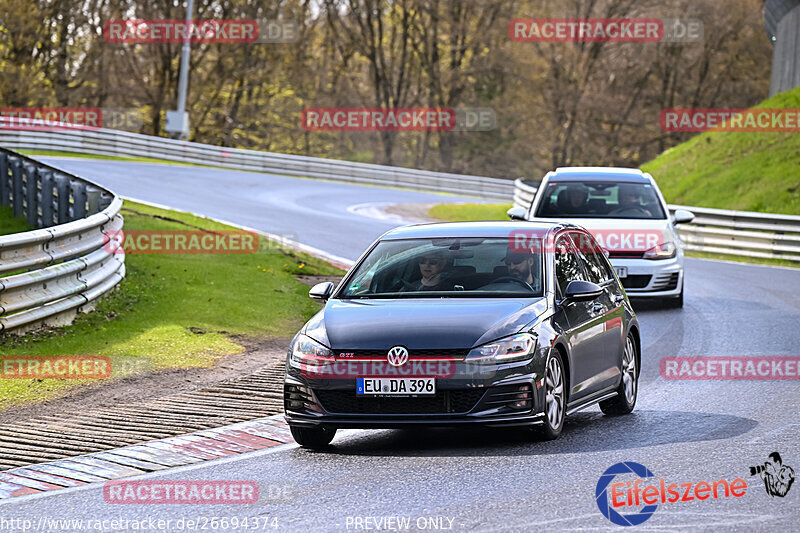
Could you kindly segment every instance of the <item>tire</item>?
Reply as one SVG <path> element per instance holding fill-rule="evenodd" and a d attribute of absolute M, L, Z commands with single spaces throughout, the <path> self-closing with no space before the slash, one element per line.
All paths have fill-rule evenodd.
<path fill-rule="evenodd" d="M 638 395 L 638 383 L 639 371 L 637 367 L 636 348 L 636 344 L 632 334 L 629 333 L 626 339 L 623 355 L 622 366 L 622 378 L 615 397 L 603 401 L 599 403 L 599 407 L 604 414 L 611 416 L 616 416 L 628 414 L 633 411 Z"/>
<path fill-rule="evenodd" d="M 536 426 L 536 433 L 544 440 L 553 440 L 559 437 L 563 429 L 566 410 L 567 387 L 565 377 L 564 364 L 559 350 L 553 349 L 545 367 L 545 390 L 544 421 L 542 425 Z"/>
<path fill-rule="evenodd" d="M 290 425 L 290 431 L 295 441 L 302 447 L 314 450 L 319 450 L 328 446 L 333 439 L 337 431 L 335 428 L 317 427 L 308 428 Z"/>

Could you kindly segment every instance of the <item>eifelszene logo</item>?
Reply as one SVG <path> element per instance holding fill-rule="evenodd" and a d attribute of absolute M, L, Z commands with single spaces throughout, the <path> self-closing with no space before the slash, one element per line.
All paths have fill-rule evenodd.
<path fill-rule="evenodd" d="M 780 454 L 776 451 L 769 454 L 769 460 L 762 465 L 750 467 L 750 476 L 759 475 L 764 482 L 766 492 L 771 496 L 785 497 L 795 479 L 794 469 L 787 465 L 783 464 Z"/>
<path fill-rule="evenodd" d="M 737 478 L 730 482 L 724 478 L 713 482 L 707 481 L 676 483 L 668 483 L 663 477 L 658 479 L 656 483 L 645 485 L 644 478 L 654 478 L 653 473 L 641 464 L 633 462 L 623 462 L 611 466 L 601 476 L 597 483 L 595 497 L 600 512 L 613 523 L 622 526 L 632 526 L 641 524 L 649 519 L 657 509 L 659 503 L 691 502 L 697 500 L 717 499 L 730 497 L 741 498 L 747 493 L 747 482 L 741 478 Z M 635 478 L 632 482 L 629 476 L 627 481 L 615 481 L 615 477 L 634 474 Z M 637 508 L 635 513 L 621 514 L 626 507 Z"/>

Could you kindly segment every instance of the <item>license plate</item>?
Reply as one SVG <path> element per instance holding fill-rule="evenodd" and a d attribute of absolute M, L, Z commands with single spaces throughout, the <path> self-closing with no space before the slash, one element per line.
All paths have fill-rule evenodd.
<path fill-rule="evenodd" d="M 620 279 L 626 278 L 628 275 L 628 271 L 627 267 L 614 267 L 614 269 L 617 275 Z"/>
<path fill-rule="evenodd" d="M 435 378 L 357 378 L 357 387 L 356 394 L 366 396 L 404 396 L 435 395 Z"/>

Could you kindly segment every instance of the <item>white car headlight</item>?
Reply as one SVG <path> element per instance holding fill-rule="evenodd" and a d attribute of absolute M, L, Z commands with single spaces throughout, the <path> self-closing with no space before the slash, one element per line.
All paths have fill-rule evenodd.
<path fill-rule="evenodd" d="M 535 349 L 537 342 L 536 336 L 528 333 L 523 333 L 510 336 L 472 349 L 466 358 L 466 362 L 480 364 L 493 364 L 511 362 L 527 359 Z"/>
<path fill-rule="evenodd" d="M 643 258 L 656 260 L 657 259 L 669 259 L 675 257 L 677 252 L 677 246 L 672 242 L 665 242 L 648 250 L 644 253 Z"/>
<path fill-rule="evenodd" d="M 333 351 L 307 336 L 300 334 L 294 344 L 290 360 L 292 367 L 300 369 L 309 369 L 324 366 L 335 363 L 335 357 Z"/>

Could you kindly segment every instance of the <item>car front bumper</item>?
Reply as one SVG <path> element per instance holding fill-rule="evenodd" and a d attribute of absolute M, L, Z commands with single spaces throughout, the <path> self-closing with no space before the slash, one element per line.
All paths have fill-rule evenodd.
<path fill-rule="evenodd" d="M 357 428 L 366 429 L 399 428 L 413 426 L 441 427 L 470 425 L 499 426 L 525 426 L 541 424 L 545 418 L 542 409 L 545 390 L 534 381 L 535 374 L 527 374 L 481 386 L 461 387 L 454 381 L 442 380 L 437 383 L 437 397 L 401 398 L 371 398 L 357 397 L 355 393 L 355 380 L 342 380 L 337 384 L 327 383 L 323 385 L 312 383 L 301 377 L 286 375 L 284 388 L 284 403 L 286 420 L 291 425 L 306 427 Z"/>

